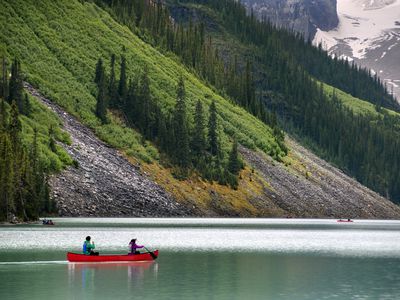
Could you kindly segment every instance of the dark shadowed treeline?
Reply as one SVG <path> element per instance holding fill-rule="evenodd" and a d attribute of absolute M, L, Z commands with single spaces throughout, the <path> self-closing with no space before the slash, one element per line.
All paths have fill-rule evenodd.
<path fill-rule="evenodd" d="M 2 68 L 0 100 L 0 221 L 8 220 L 13 221 L 13 216 L 25 221 L 38 219 L 40 213 L 48 213 L 54 211 L 54 205 L 50 200 L 46 174 L 39 159 L 38 134 L 37 130 L 34 131 L 34 135 L 32 143 L 28 146 L 22 143 L 22 125 L 20 119 L 20 114 L 30 115 L 30 104 L 27 96 L 23 91 L 23 85 L 20 62 L 15 59 L 12 65 L 10 78 L 5 58 L 2 63 Z"/>

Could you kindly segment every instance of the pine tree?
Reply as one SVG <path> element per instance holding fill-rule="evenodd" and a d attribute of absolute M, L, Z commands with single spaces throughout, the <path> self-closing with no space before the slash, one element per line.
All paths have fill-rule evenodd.
<path fill-rule="evenodd" d="M 110 98 L 110 107 L 116 107 L 116 105 L 118 101 L 118 96 L 116 83 L 115 68 L 115 62 L 116 58 L 115 54 L 112 54 L 111 58 L 110 67 L 110 76 L 108 90 L 108 94 Z"/>
<path fill-rule="evenodd" d="M 153 121 L 152 112 L 150 111 L 151 105 L 151 101 L 150 80 L 148 76 L 148 69 L 146 65 L 141 78 L 137 111 L 139 115 L 139 127 L 144 134 L 148 137 L 150 136 L 151 128 Z"/>
<path fill-rule="evenodd" d="M 3 55 L 2 60 L 2 74 L 0 99 L 1 98 L 5 100 L 8 98 L 8 79 L 7 64 L 6 59 Z"/>
<path fill-rule="evenodd" d="M 119 108 L 123 108 L 125 104 L 125 102 L 127 95 L 127 87 L 126 68 L 126 59 L 124 55 L 122 55 L 121 61 L 120 72 L 120 76 L 119 80 L 118 89 L 119 100 L 118 102 Z"/>
<path fill-rule="evenodd" d="M 0 100 L 0 133 L 4 131 L 8 128 L 8 118 L 5 104 L 5 100 L 1 99 Z"/>
<path fill-rule="evenodd" d="M 192 148 L 194 156 L 198 157 L 202 155 L 206 148 L 206 140 L 205 131 L 204 116 L 202 103 L 199 99 L 196 105 L 194 119 L 195 123 L 194 130 L 192 135 L 193 137 L 192 144 Z"/>
<path fill-rule="evenodd" d="M 20 62 L 16 59 L 15 59 L 12 65 L 11 70 L 11 76 L 9 88 L 9 95 L 8 99 L 9 103 L 12 103 L 12 101 L 15 101 L 17 105 L 19 112 L 23 114 L 25 112 L 24 108 L 23 89 L 23 82 L 21 72 Z"/>
<path fill-rule="evenodd" d="M 0 209 L 0 219 L 4 220 L 8 220 L 9 215 L 14 209 L 14 167 L 13 169 L 14 162 L 14 158 L 13 151 L 10 139 L 8 134 L 4 133 L 0 135 Z"/>
<path fill-rule="evenodd" d="M 180 77 L 179 82 L 177 88 L 177 100 L 174 113 L 174 122 L 175 144 L 175 149 L 174 153 L 176 162 L 181 168 L 185 169 L 189 167 L 190 159 L 189 137 L 188 130 L 188 125 L 186 109 L 186 95 L 184 81 L 183 77 Z"/>
<path fill-rule="evenodd" d="M 22 128 L 21 121 L 20 123 L 18 109 L 15 101 L 13 101 L 11 105 L 11 112 L 9 126 L 9 130 L 11 141 L 14 151 L 18 151 L 19 150 L 20 142 L 20 135 Z"/>
<path fill-rule="evenodd" d="M 208 133 L 208 141 L 210 152 L 213 156 L 218 156 L 219 154 L 219 148 L 218 135 L 217 128 L 218 130 L 217 118 L 217 114 L 215 101 L 213 100 L 210 106 L 209 112 Z"/>
<path fill-rule="evenodd" d="M 95 76 L 94 81 L 98 87 L 102 76 L 104 76 L 104 71 L 103 62 L 101 58 L 99 58 L 97 64 L 96 63 Z"/>
<path fill-rule="evenodd" d="M 238 143 L 236 139 L 235 139 L 232 145 L 232 147 L 231 151 L 229 155 L 228 167 L 228 171 L 235 176 L 238 175 L 243 166 L 243 164 L 239 157 L 238 148 Z"/>
<path fill-rule="evenodd" d="M 105 74 L 104 69 L 102 66 L 99 70 L 96 70 L 96 75 L 98 82 L 98 92 L 96 104 L 96 116 L 100 119 L 103 124 L 107 123 L 107 108 L 108 104 L 107 93 L 108 88 L 107 87 Z"/>
<path fill-rule="evenodd" d="M 23 104 L 23 114 L 27 116 L 29 116 L 31 112 L 31 106 L 28 95 L 29 94 L 25 93 Z"/>
<path fill-rule="evenodd" d="M 57 151 L 56 145 L 55 134 L 53 126 L 50 126 L 49 129 L 49 147 L 52 152 L 56 153 Z"/>

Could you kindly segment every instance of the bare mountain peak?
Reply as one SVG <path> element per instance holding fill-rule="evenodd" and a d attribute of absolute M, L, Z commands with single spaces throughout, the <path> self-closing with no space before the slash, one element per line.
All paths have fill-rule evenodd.
<path fill-rule="evenodd" d="M 303 33 L 306 38 L 313 38 L 317 28 L 322 28 L 325 30 L 329 30 L 335 28 L 338 24 L 338 19 L 336 11 L 336 0 L 253 0 L 243 0 L 242 2 L 250 10 L 251 8 L 255 15 L 261 18 L 266 18 L 276 25 Z"/>

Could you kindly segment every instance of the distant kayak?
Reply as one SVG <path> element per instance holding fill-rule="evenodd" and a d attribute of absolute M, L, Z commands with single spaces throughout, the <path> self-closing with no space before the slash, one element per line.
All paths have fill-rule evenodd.
<path fill-rule="evenodd" d="M 44 225 L 55 225 L 55 223 L 51 220 L 43 220 L 42 223 Z"/>
<path fill-rule="evenodd" d="M 129 255 L 129 254 L 120 255 L 116 254 L 106 255 L 97 255 L 99 256 L 73 253 L 69 252 L 67 254 L 67 260 L 70 262 L 119 262 L 142 261 L 150 261 L 155 260 L 158 256 L 158 249 L 153 252 L 149 252 L 140 254 Z"/>
<path fill-rule="evenodd" d="M 345 220 L 339 219 L 341 220 L 337 220 L 337 222 L 353 222 L 353 220 Z"/>

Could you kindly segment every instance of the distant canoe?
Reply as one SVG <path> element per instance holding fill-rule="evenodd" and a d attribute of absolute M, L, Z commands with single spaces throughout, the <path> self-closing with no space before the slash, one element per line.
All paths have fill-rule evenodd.
<path fill-rule="evenodd" d="M 353 222 L 353 220 L 345 220 L 339 219 L 341 220 L 337 220 L 337 222 L 341 222 L 346 223 Z"/>
<path fill-rule="evenodd" d="M 119 262 L 142 261 L 151 261 L 155 260 L 158 256 L 158 249 L 153 252 L 149 253 L 150 252 L 140 254 L 128 255 L 124 254 L 124 255 L 115 254 L 107 255 L 97 255 L 99 256 L 73 253 L 69 252 L 67 254 L 67 260 L 70 262 Z"/>

